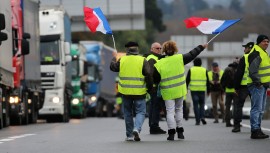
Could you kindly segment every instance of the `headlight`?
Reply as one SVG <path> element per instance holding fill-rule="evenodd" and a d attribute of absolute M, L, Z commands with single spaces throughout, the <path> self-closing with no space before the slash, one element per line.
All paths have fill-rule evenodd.
<path fill-rule="evenodd" d="M 60 98 L 58 97 L 53 97 L 52 100 L 53 103 L 59 103 L 60 102 Z"/>
<path fill-rule="evenodd" d="M 19 97 L 17 96 L 13 97 L 10 97 L 9 100 L 10 103 L 18 103 L 19 101 Z"/>
<path fill-rule="evenodd" d="M 72 101 L 72 104 L 77 105 L 79 103 L 79 99 L 78 98 L 74 98 Z"/>
<path fill-rule="evenodd" d="M 91 101 L 94 101 L 92 102 L 96 101 L 97 97 L 96 96 L 92 96 L 91 99 Z"/>
<path fill-rule="evenodd" d="M 207 110 L 208 108 L 207 104 L 206 106 L 205 104 L 204 109 Z"/>

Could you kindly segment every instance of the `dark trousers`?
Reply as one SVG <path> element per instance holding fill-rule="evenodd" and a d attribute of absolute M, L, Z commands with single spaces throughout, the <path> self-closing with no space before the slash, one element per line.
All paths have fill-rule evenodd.
<path fill-rule="evenodd" d="M 238 97 L 235 93 L 226 93 L 225 106 L 225 120 L 227 124 L 229 124 L 231 119 L 231 113 L 230 109 L 232 105 L 232 103 L 235 103 L 237 101 Z"/>
<path fill-rule="evenodd" d="M 246 99 L 249 94 L 248 88 L 240 88 L 242 89 L 238 90 L 238 96 L 237 101 L 234 102 L 234 112 L 233 110 L 234 126 L 236 127 L 240 127 L 240 123 L 242 120 L 243 113 L 242 110 Z"/>
<path fill-rule="evenodd" d="M 160 116 L 160 112 L 162 107 L 162 103 L 164 103 L 163 99 L 161 98 L 163 97 L 159 97 L 158 98 L 157 93 L 151 93 L 150 96 L 151 96 L 149 108 L 149 127 L 154 129 L 158 127 L 159 127 Z"/>
<path fill-rule="evenodd" d="M 201 121 L 199 120 L 204 118 L 204 113 L 205 97 L 205 92 L 203 91 L 191 91 L 191 93 L 193 104 L 194 112 L 196 120 L 196 122 L 200 122 Z"/>

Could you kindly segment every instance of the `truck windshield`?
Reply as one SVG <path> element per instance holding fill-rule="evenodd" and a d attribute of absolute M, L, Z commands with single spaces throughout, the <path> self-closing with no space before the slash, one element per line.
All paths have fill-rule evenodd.
<path fill-rule="evenodd" d="M 51 65 L 58 64 L 60 63 L 59 48 L 59 41 L 52 41 L 50 42 L 41 42 L 40 46 L 40 50 L 41 56 L 40 55 L 41 61 L 41 65 Z"/>
<path fill-rule="evenodd" d="M 92 82 L 96 80 L 97 76 L 96 78 L 96 68 L 93 64 L 92 66 L 89 66 L 88 69 L 88 81 Z"/>

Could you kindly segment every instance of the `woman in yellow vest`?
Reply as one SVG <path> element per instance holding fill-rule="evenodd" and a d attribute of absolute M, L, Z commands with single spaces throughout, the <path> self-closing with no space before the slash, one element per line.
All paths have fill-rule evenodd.
<path fill-rule="evenodd" d="M 140 141 L 139 133 L 140 133 L 145 118 L 146 110 L 146 98 L 147 90 L 151 90 L 153 86 L 151 78 L 151 74 L 149 65 L 145 58 L 139 55 L 139 51 L 138 49 L 139 45 L 135 42 L 128 42 L 125 46 L 127 50 L 126 56 L 122 56 L 119 60 L 116 60 L 116 54 L 111 62 L 110 69 L 115 72 L 119 72 L 118 92 L 122 95 L 122 100 L 124 108 L 124 117 L 126 128 L 126 137 L 127 135 L 126 141 Z M 135 123 L 133 120 L 133 108 L 135 105 Z"/>
<path fill-rule="evenodd" d="M 180 139 L 185 139 L 183 134 L 184 130 L 182 123 L 183 117 L 183 99 L 187 92 L 185 76 L 185 70 L 184 65 L 190 62 L 204 50 L 207 46 L 207 44 L 203 45 L 200 45 L 192 50 L 188 53 L 184 54 L 177 54 L 178 50 L 175 42 L 171 41 L 168 41 L 163 44 L 162 48 L 162 52 L 165 53 L 166 57 L 161 59 L 155 64 L 154 73 L 154 82 L 159 84 L 162 97 L 165 101 L 167 115 L 167 119 L 168 131 L 169 136 L 166 140 L 174 140 L 174 136 L 177 130 L 179 140 Z"/>
<path fill-rule="evenodd" d="M 248 66 L 249 73 L 247 81 L 248 89 L 251 95 L 251 108 L 250 115 L 251 135 L 251 139 L 262 139 L 269 138 L 269 135 L 264 134 L 261 129 L 261 123 L 266 103 L 266 90 L 269 86 L 270 82 L 270 65 L 269 56 L 266 50 L 268 47 L 269 43 L 269 39 L 267 36 L 263 35 L 259 35 L 257 39 L 257 43 L 253 48 L 248 56 L 248 60 L 245 61 Z"/>

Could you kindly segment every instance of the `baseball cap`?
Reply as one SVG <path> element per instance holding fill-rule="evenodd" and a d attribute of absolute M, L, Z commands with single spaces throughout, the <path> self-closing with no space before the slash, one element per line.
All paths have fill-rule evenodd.
<path fill-rule="evenodd" d="M 254 42 L 248 42 L 247 44 L 243 45 L 242 46 L 246 48 L 248 47 L 249 48 L 253 48 L 254 44 Z"/>
<path fill-rule="evenodd" d="M 212 67 L 218 67 L 218 63 L 214 62 L 212 63 Z"/>

